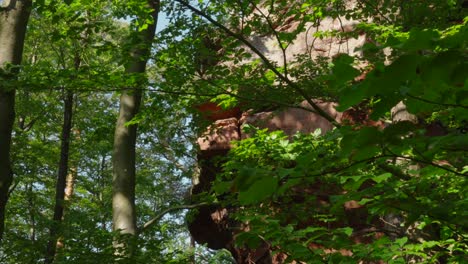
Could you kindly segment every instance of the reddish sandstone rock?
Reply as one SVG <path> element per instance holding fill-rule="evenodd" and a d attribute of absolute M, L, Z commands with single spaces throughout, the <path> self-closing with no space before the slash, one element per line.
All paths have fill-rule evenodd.
<path fill-rule="evenodd" d="M 200 151 L 207 151 L 225 149 L 230 149 L 232 141 L 240 139 L 239 130 L 239 126 L 237 118 L 229 118 L 227 119 L 217 120 L 213 125 L 209 127 L 205 133 L 200 137 L 198 138 L 197 143 L 200 147 Z"/>
<path fill-rule="evenodd" d="M 241 114 L 241 111 L 239 107 L 236 107 L 228 109 L 223 109 L 215 103 L 211 102 L 207 102 L 197 105 L 193 107 L 198 110 L 202 115 L 205 119 L 212 121 L 213 121 L 230 118 L 234 117 L 238 118 Z"/>
<path fill-rule="evenodd" d="M 312 109 L 311 105 L 304 101 L 299 105 L 301 108 L 294 108 L 290 107 L 276 111 L 256 113 L 253 114 L 245 113 L 240 120 L 241 125 L 249 124 L 261 128 L 267 128 L 271 131 L 280 130 L 284 131 L 286 135 L 291 136 L 298 132 L 307 134 L 313 132 L 317 129 L 321 129 L 322 133 L 323 134 L 332 129 L 333 125 L 326 119 L 312 111 L 305 110 L 304 108 Z M 337 112 L 335 108 L 337 104 L 332 102 L 325 102 L 317 100 L 314 100 L 316 104 L 332 117 L 338 120 L 341 120 L 341 113 Z M 242 133 L 241 138 L 243 139 L 249 136 Z"/>
<path fill-rule="evenodd" d="M 300 104 L 300 108 L 285 108 L 277 111 L 256 113 L 244 113 L 239 121 L 236 117 L 216 120 L 197 141 L 200 148 L 198 158 L 200 166 L 200 174 L 197 181 L 194 185 L 192 191 L 194 195 L 210 190 L 212 181 L 221 170 L 219 159 L 227 154 L 231 147 L 231 141 L 246 138 L 250 136 L 241 133 L 241 126 L 247 124 L 263 128 L 267 128 L 271 131 L 280 130 L 284 131 L 286 135 L 291 136 L 297 133 L 311 133 L 320 128 L 323 134 L 332 129 L 333 125 L 329 121 L 312 111 L 305 110 L 313 108 L 305 101 Z M 234 244 L 236 233 L 240 231 L 241 223 L 237 223 L 229 218 L 230 211 L 235 209 L 224 208 L 217 206 L 206 206 L 199 209 L 192 222 L 189 223 L 189 229 L 194 239 L 199 243 L 205 243 L 211 248 L 216 249 L 225 248 L 230 251 L 238 263 L 285 263 L 285 254 L 272 255 L 272 251 L 267 242 L 256 249 L 236 248 Z M 347 226 L 351 226 L 355 231 L 350 239 L 356 243 L 370 243 L 374 238 L 369 233 L 376 233 L 375 227 L 380 223 L 367 223 L 367 209 L 353 201 L 347 201 L 344 206 L 344 220 L 332 224 L 335 228 Z M 293 203 L 300 203 L 309 196 L 316 196 L 316 204 L 312 205 L 317 211 L 321 206 L 328 207 L 330 202 L 328 197 L 344 192 L 336 186 L 326 186 L 318 182 L 316 185 L 295 187 L 291 189 Z M 368 122 L 369 112 L 358 109 L 350 109 L 342 113 L 335 110 L 337 104 L 333 102 L 324 102 L 316 99 L 314 102 L 338 122 L 348 122 L 358 126 L 381 125 L 377 122 Z M 329 228 L 332 223 L 323 223 L 316 219 L 295 219 L 291 215 L 293 223 L 299 221 L 299 226 L 305 227 L 311 225 L 316 225 L 320 226 L 326 224 Z M 344 255 L 351 255 L 351 252 L 338 249 L 327 249 L 317 244 L 311 244 L 311 248 L 322 248 L 326 252 L 340 252 Z M 280 210 L 294 205 L 287 203 L 275 209 Z"/>

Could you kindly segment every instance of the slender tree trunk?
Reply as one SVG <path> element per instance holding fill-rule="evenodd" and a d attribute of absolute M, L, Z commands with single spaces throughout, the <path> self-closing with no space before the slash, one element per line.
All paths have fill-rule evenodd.
<path fill-rule="evenodd" d="M 35 203 L 33 195 L 33 184 L 28 182 L 27 186 L 28 192 L 27 192 L 29 218 L 31 227 L 30 228 L 30 238 L 31 242 L 35 243 L 36 241 L 36 223 L 35 214 L 36 216 L 35 207 Z"/>
<path fill-rule="evenodd" d="M 2 241 L 4 230 L 5 214 L 9 193 L 9 189 L 13 179 L 13 175 L 10 160 L 10 153 L 12 129 L 15 117 L 14 107 L 15 101 L 15 92 L 12 87 L 8 87 L 8 79 L 14 80 L 16 71 L 15 69 L 9 75 L 8 64 L 17 65 L 21 64 L 25 35 L 32 4 L 32 0 L 4 0 L 0 8 L 0 80 L 0 97 L 0 242 Z"/>
<path fill-rule="evenodd" d="M 114 135 L 113 156 L 113 195 L 112 199 L 113 219 L 113 229 L 122 235 L 115 243 L 116 254 L 125 257 L 131 257 L 134 247 L 131 243 L 135 241 L 137 232 L 135 204 L 135 187 L 136 183 L 135 160 L 136 157 L 135 152 L 137 133 L 137 125 L 126 125 L 126 123 L 132 120 L 139 111 L 142 96 L 141 85 L 137 84 L 133 89 L 123 91 L 120 100 L 120 107 Z M 126 66 L 126 73 L 130 75 L 135 74 L 144 74 L 151 49 L 151 45 L 154 38 L 159 9 L 159 1 L 147 0 L 148 8 L 152 9 L 152 15 L 153 21 L 146 29 L 134 33 L 138 42 L 134 44 L 135 48 L 130 51 L 129 57 L 129 62 Z"/>
<path fill-rule="evenodd" d="M 77 171 L 76 167 L 72 167 L 67 175 L 66 180 L 66 185 L 65 190 L 64 201 L 69 205 L 71 199 L 74 193 L 75 181 L 77 175 Z M 59 250 L 63 248 L 64 246 L 64 238 L 62 234 L 57 240 L 56 245 L 56 249 Z M 62 217 L 62 222 L 65 218 L 66 216 L 66 212 L 65 210 Z"/>
<path fill-rule="evenodd" d="M 77 175 L 77 169 L 76 167 L 72 167 L 70 170 L 70 171 L 67 176 L 66 181 L 65 193 L 64 200 L 66 201 L 70 201 L 73 195 L 74 191 L 75 184 L 75 180 Z"/>
<path fill-rule="evenodd" d="M 392 239 L 397 239 L 405 234 L 404 222 L 405 220 L 403 215 L 399 213 L 390 213 L 383 216 L 381 220 L 383 224 L 383 229 L 388 236 Z M 405 122 L 409 122 L 417 124 L 418 120 L 416 116 L 412 114 L 407 111 L 407 106 L 401 101 L 396 105 L 391 110 L 392 123 Z M 408 161 L 403 160 L 399 159 L 394 159 L 393 163 L 398 164 L 407 163 Z M 418 165 L 409 165 L 408 168 L 416 170 L 418 169 Z"/>
<path fill-rule="evenodd" d="M 103 196 L 104 196 L 103 191 L 108 186 L 106 180 L 107 176 L 106 172 L 107 168 L 107 161 L 106 159 L 107 155 L 102 153 L 101 160 L 98 170 L 96 184 L 97 189 L 99 190 L 95 196 L 95 197 L 99 202 L 99 206 L 104 209 L 106 206 Z M 101 214 L 99 221 L 101 225 L 101 228 L 106 231 L 108 230 L 107 228 L 108 216 L 107 214 L 103 214 L 102 216 Z"/>
<path fill-rule="evenodd" d="M 45 259 L 45 263 L 52 263 L 55 257 L 57 240 L 60 234 L 59 229 L 62 221 L 64 210 L 64 200 L 65 196 L 66 180 L 68 172 L 69 149 L 72 124 L 73 106 L 73 100 L 74 94 L 70 91 L 66 91 L 64 102 L 64 116 L 61 139 L 61 150 L 58 174 L 57 176 L 56 189 L 54 213 L 52 224 L 50 228 L 50 234 Z"/>

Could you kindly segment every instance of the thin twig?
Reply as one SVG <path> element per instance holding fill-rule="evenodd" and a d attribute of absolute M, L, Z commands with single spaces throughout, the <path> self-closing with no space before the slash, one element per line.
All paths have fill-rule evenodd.
<path fill-rule="evenodd" d="M 430 161 L 423 160 L 411 157 L 399 155 L 392 152 L 390 149 L 386 148 L 387 151 L 391 153 L 394 157 L 408 160 L 428 165 L 439 168 L 444 170 L 455 174 L 461 176 L 468 176 L 468 173 L 461 173 L 443 166 Z"/>

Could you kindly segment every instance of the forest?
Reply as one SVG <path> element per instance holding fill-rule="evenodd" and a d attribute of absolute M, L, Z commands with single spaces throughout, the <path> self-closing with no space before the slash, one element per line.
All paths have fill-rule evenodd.
<path fill-rule="evenodd" d="M 171 0 L 0 0 L 0 263 L 212 263 L 265 264 L 302 263 L 468 263 L 468 1 L 464 0 Z"/>

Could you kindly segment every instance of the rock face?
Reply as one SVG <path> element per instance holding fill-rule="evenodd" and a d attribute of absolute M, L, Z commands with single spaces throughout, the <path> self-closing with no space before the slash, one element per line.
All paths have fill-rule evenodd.
<path fill-rule="evenodd" d="M 251 125 L 261 128 L 266 128 L 271 131 L 280 130 L 284 131 L 286 135 L 292 136 L 298 132 L 305 133 L 311 133 L 318 129 L 325 133 L 333 128 L 332 124 L 317 114 L 301 108 L 311 108 L 305 101 L 300 104 L 300 108 L 287 108 L 276 111 L 255 113 L 219 112 L 218 117 L 224 118 L 215 121 L 198 140 L 200 150 L 198 156 L 200 174 L 197 182 L 193 185 L 192 194 L 196 195 L 210 190 L 211 183 L 221 170 L 218 160 L 227 154 L 232 146 L 230 142 L 250 137 L 241 131 L 242 125 Z M 266 242 L 255 249 L 237 248 L 234 244 L 236 234 L 248 227 L 229 218 L 229 214 L 237 208 L 225 208 L 217 206 L 207 206 L 200 208 L 189 225 L 189 229 L 194 239 L 200 244 L 204 244 L 213 249 L 225 248 L 231 252 L 237 263 L 259 263 L 278 264 L 285 263 L 286 256 L 280 253 L 272 254 L 272 250 Z M 354 232 L 351 238 L 354 243 L 369 243 L 384 234 L 380 231 L 388 229 L 388 223 L 395 223 L 395 227 L 402 223 L 399 215 L 386 215 L 383 220 L 373 219 L 369 224 L 367 210 L 356 201 L 352 200 L 344 203 L 344 221 L 326 227 L 336 228 L 348 226 L 353 228 Z M 370 120 L 368 110 L 358 109 L 350 109 L 342 113 L 335 109 L 337 103 L 325 102 L 315 100 L 316 104 L 339 122 L 356 124 L 360 126 L 370 126 L 385 127 L 382 122 Z M 328 186 L 318 183 L 308 186 L 294 187 L 293 203 L 302 203 L 305 196 L 316 196 L 315 204 L 309 204 L 317 210 L 322 206 L 329 205 L 331 195 L 344 192 L 335 186 Z M 299 226 L 322 226 L 321 222 L 311 218 L 299 223 Z M 433 128 L 434 124 L 430 124 L 425 127 L 429 136 L 442 134 L 439 127 Z M 404 108 L 400 103 L 395 108 L 394 115 L 397 122 L 402 120 L 397 118 L 398 110 Z M 337 250 L 343 255 L 353 254 L 346 250 Z M 335 249 L 322 249 L 326 252 L 335 252 Z M 310 248 L 322 246 L 311 243 Z M 287 208 L 290 204 L 286 205 L 281 208 Z M 369 237 L 368 233 L 375 233 Z M 402 231 L 398 229 L 395 233 Z"/>
<path fill-rule="evenodd" d="M 310 105 L 305 101 L 300 104 L 300 108 L 286 108 L 278 111 L 254 113 L 240 113 L 238 109 L 228 112 L 224 112 L 211 103 L 203 104 L 196 106 L 204 115 L 206 119 L 214 122 L 197 141 L 200 148 L 198 157 L 200 169 L 200 175 L 193 185 L 192 194 L 196 195 L 210 189 L 210 185 L 221 168 L 216 159 L 227 154 L 231 147 L 231 141 L 243 139 L 249 136 L 240 132 L 243 125 L 249 124 L 261 128 L 267 128 L 271 131 L 278 130 L 283 130 L 286 135 L 292 136 L 297 132 L 310 133 L 318 129 L 323 133 L 333 129 L 333 125 L 318 114 L 302 109 L 306 108 L 311 109 Z M 318 25 L 310 24 L 306 25 L 307 30 L 299 33 L 294 41 L 288 45 L 284 53 L 274 36 L 253 37 L 248 40 L 271 61 L 280 66 L 292 62 L 298 54 L 313 59 L 320 57 L 332 58 L 341 53 L 360 56 L 358 48 L 366 42 L 366 36 L 362 34 L 355 35 L 355 39 L 336 36 L 320 38 L 313 33 L 326 31 L 351 32 L 358 22 L 342 17 L 333 18 L 323 18 Z M 280 254 L 272 255 L 267 242 L 254 250 L 235 248 L 233 241 L 237 230 L 242 229 L 242 225 L 229 219 L 230 208 L 224 208 L 213 206 L 199 209 L 192 222 L 189 223 L 189 229 L 195 241 L 201 244 L 206 244 L 213 249 L 225 248 L 229 250 L 238 263 L 285 263 L 286 255 Z M 343 119 L 353 123 L 359 123 L 366 118 L 366 113 L 359 113 L 350 111 L 343 113 L 335 111 L 336 103 L 314 100 L 316 104 L 332 117 L 340 123 Z M 362 227 L 361 219 L 366 219 L 365 211 L 356 202 L 350 201 L 346 206 L 346 212 L 349 217 L 348 224 Z M 278 27 L 274 30 L 285 32 L 292 32 L 298 25 L 297 21 L 287 19 L 285 24 Z M 308 189 L 297 190 L 301 196 L 315 191 L 312 187 Z M 319 202 L 327 203 L 329 198 L 325 195 Z M 348 5 L 353 5 L 354 1 L 348 1 Z M 253 60 L 257 55 L 253 54 Z M 348 251 L 341 254 L 349 254 Z"/>
<path fill-rule="evenodd" d="M 198 140 L 200 151 L 198 157 L 200 168 L 200 174 L 197 184 L 193 185 L 192 194 L 196 195 L 210 189 L 210 184 L 221 170 L 217 159 L 227 154 L 231 147 L 231 141 L 250 137 L 242 133 L 241 127 L 247 124 L 262 128 L 267 128 L 271 131 L 283 130 L 286 135 L 293 136 L 296 132 L 311 133 L 318 129 L 325 133 L 333 128 L 332 124 L 318 114 L 299 108 L 286 108 L 280 111 L 255 113 L 243 113 L 240 118 L 227 113 L 223 114 L 224 119 L 216 120 Z M 200 244 L 204 244 L 213 249 L 225 248 L 230 251 L 238 263 L 284 263 L 285 256 L 279 254 L 271 255 L 271 250 L 266 242 L 255 250 L 241 249 L 234 247 L 234 240 L 237 230 L 242 230 L 242 224 L 232 221 L 229 217 L 230 208 L 223 208 L 215 206 L 207 206 L 199 209 L 197 214 L 189 224 L 189 229 L 194 239 Z M 350 201 L 345 204 L 345 212 L 348 218 L 347 224 L 358 230 L 369 227 L 364 223 L 367 216 L 365 209 L 354 201 Z M 335 103 L 315 101 L 321 108 L 337 120 L 341 122 L 343 117 L 352 122 L 359 122 L 359 115 L 354 111 L 348 111 L 344 113 L 336 112 Z M 312 195 L 323 192 L 324 186 L 317 185 L 295 190 L 299 199 L 306 195 Z M 329 195 L 341 191 L 327 185 L 325 195 L 317 195 L 317 206 L 329 203 Z M 355 237 L 354 240 L 358 243 L 366 242 L 363 237 Z M 306 108 L 311 106 L 305 101 L 299 105 Z M 312 218 L 308 224 L 316 224 Z M 350 254 L 350 252 L 342 252 L 342 254 Z"/>
<path fill-rule="evenodd" d="M 192 194 L 196 195 L 209 190 L 212 182 L 221 169 L 217 160 L 229 152 L 232 140 L 241 140 L 250 136 L 243 133 L 241 127 L 247 124 L 262 128 L 267 128 L 271 131 L 282 130 L 286 135 L 291 136 L 298 132 L 310 133 L 319 128 L 324 133 L 333 129 L 333 125 L 323 117 L 313 112 L 304 110 L 304 108 L 312 109 L 307 102 L 302 102 L 298 108 L 287 108 L 277 111 L 252 113 L 248 112 L 241 113 L 237 108 L 230 111 L 223 111 L 213 103 L 203 104 L 197 107 L 212 124 L 197 141 L 200 148 L 198 156 L 200 168 L 200 175 L 193 185 Z M 330 60 L 342 53 L 360 57 L 360 49 L 368 40 L 366 35 L 354 31 L 355 25 L 359 22 L 340 17 L 334 18 L 323 18 L 316 24 L 309 23 L 284 50 L 280 48 L 281 44 L 272 35 L 252 37 L 248 39 L 273 65 L 282 66 L 294 64 L 295 58 L 299 56 L 314 60 L 320 58 Z M 241 223 L 237 223 L 228 217 L 235 208 L 225 208 L 214 206 L 207 206 L 199 209 L 192 222 L 189 223 L 189 229 L 195 241 L 214 249 L 224 248 L 229 250 L 238 263 L 285 263 L 286 255 L 281 253 L 272 254 L 272 250 L 266 241 L 256 249 L 235 248 L 234 240 L 237 233 L 248 228 Z M 353 228 L 352 241 L 356 243 L 368 243 L 376 238 L 365 235 L 373 232 L 376 237 L 383 235 L 380 231 L 387 229 L 389 224 L 396 228 L 395 233 L 402 231 L 399 227 L 403 221 L 399 215 L 385 215 L 382 220 L 371 220 L 371 224 L 367 223 L 368 217 L 367 210 L 355 201 L 347 201 L 344 205 L 344 223 L 334 223 L 336 227 L 348 226 Z M 338 122 L 366 126 L 385 127 L 384 122 L 369 120 L 369 109 L 350 109 L 342 113 L 336 111 L 336 103 L 313 100 L 319 107 Z M 299 203 L 308 195 L 316 196 L 313 206 L 317 208 L 330 203 L 330 196 L 344 191 L 335 186 L 328 186 L 318 183 L 314 186 L 293 187 L 294 197 L 292 202 Z M 447 132 L 441 124 L 419 124 L 420 120 L 406 111 L 406 106 L 401 102 L 391 110 L 393 122 L 405 121 L 425 126 L 427 136 L 445 135 Z M 293 32 L 300 23 L 292 19 L 286 19 L 285 23 L 274 29 L 279 32 Z M 338 34 L 326 34 L 326 37 L 320 38 L 318 32 L 343 32 L 352 37 L 343 37 Z M 323 225 L 318 220 L 306 219 L 298 225 Z M 343 255 L 348 255 L 353 253 L 345 250 L 322 248 L 326 252 L 338 251 Z M 348 8 L 353 8 L 357 1 L 345 1 Z M 367 77 L 364 73 L 353 81 L 361 81 Z M 252 59 L 258 59 L 257 55 L 252 53 Z M 322 247 L 311 243 L 310 247 Z M 314 98 L 314 93 L 306 96 Z M 283 209 L 287 210 L 287 204 Z M 388 55 L 386 50 L 384 55 Z"/>
<path fill-rule="evenodd" d="M 277 63 L 279 66 L 283 66 L 285 61 L 289 62 L 293 60 L 296 55 L 306 55 L 313 59 L 320 57 L 332 58 L 338 54 L 343 53 L 355 56 L 360 56 L 361 52 L 358 48 L 363 46 L 366 41 L 366 34 L 359 34 L 353 38 L 340 36 L 332 36 L 320 37 L 315 33 L 324 32 L 339 32 L 348 33 L 353 31 L 358 23 L 357 21 L 343 17 L 338 17 L 334 18 L 326 17 L 321 19 L 318 23 L 307 23 L 305 27 L 306 30 L 298 34 L 293 42 L 289 44 L 284 54 L 280 48 L 279 44 L 274 36 L 265 36 L 251 37 L 250 42 L 270 60 Z M 292 32 L 297 28 L 300 22 L 291 18 L 285 20 L 283 25 L 274 29 L 279 32 Z M 356 1 L 347 1 L 346 8 L 350 9 L 354 8 Z"/>
<path fill-rule="evenodd" d="M 311 107 L 305 100 L 299 105 L 301 108 L 287 108 L 280 111 L 272 112 L 263 112 L 251 114 L 247 113 L 243 115 L 239 122 L 241 126 L 245 124 L 253 125 L 260 128 L 267 128 L 271 131 L 281 130 L 285 132 L 285 134 L 291 136 L 298 132 L 305 133 L 311 133 L 320 128 L 323 134 L 333 128 L 333 125 L 327 120 L 321 116 L 312 112 L 303 109 L 302 108 L 313 109 Z M 342 113 L 335 111 L 336 103 L 317 101 L 319 100 L 314 100 L 316 104 L 337 121 L 341 121 Z M 246 138 L 248 135 L 241 135 L 241 138 Z"/>

